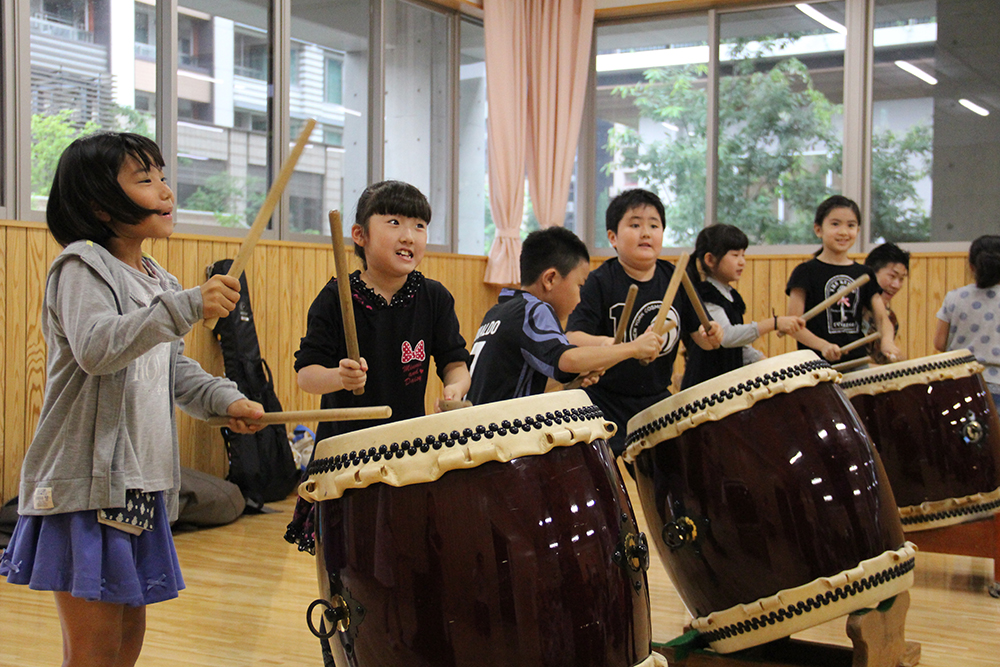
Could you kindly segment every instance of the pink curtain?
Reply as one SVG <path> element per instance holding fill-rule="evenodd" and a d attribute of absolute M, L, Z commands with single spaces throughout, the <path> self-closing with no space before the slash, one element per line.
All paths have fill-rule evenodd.
<path fill-rule="evenodd" d="M 527 0 L 484 0 L 485 63 L 487 72 L 489 188 L 490 208 L 497 232 L 490 249 L 484 280 L 487 284 L 519 285 L 520 226 L 523 214 L 525 161 L 527 137 L 527 44 L 529 37 Z"/>
<path fill-rule="evenodd" d="M 589 69 L 595 7 L 595 0 L 534 0 L 530 2 L 529 19 L 531 38 L 529 42 L 528 121 L 528 150 L 527 167 L 530 192 L 535 213 L 543 228 L 563 225 L 580 131 Z"/>

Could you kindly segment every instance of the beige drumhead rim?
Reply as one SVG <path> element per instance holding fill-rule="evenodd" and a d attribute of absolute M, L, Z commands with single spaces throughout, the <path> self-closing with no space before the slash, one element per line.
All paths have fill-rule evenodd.
<path fill-rule="evenodd" d="M 397 486 L 432 482 L 450 470 L 469 469 L 491 461 L 506 462 L 517 457 L 544 454 L 556 447 L 608 438 L 616 431 L 613 423 L 605 421 L 602 413 L 581 389 L 508 400 L 395 422 L 328 438 L 318 443 L 314 459 L 307 469 L 308 479 L 299 486 L 299 495 L 308 500 L 319 501 L 340 497 L 346 490 L 381 483 Z"/>
<path fill-rule="evenodd" d="M 947 498 L 942 500 L 926 501 L 918 505 L 899 507 L 901 522 L 905 532 L 914 532 L 938 528 L 979 520 L 1000 512 L 1000 487 L 985 493 L 978 493 L 963 497 Z"/>
<path fill-rule="evenodd" d="M 624 459 L 632 463 L 642 450 L 652 447 L 706 421 L 717 421 L 737 412 L 751 408 L 755 403 L 780 393 L 790 393 L 795 390 L 837 380 L 841 375 L 811 350 L 802 350 L 766 359 L 729 372 L 684 390 L 659 402 L 634 416 L 629 422 Z"/>
<path fill-rule="evenodd" d="M 961 349 L 934 355 L 874 367 L 845 374 L 840 383 L 841 387 L 850 398 L 856 395 L 874 395 L 902 389 L 915 384 L 927 384 L 931 382 L 967 377 L 983 372 L 983 367 L 969 350 Z"/>
<path fill-rule="evenodd" d="M 913 586 L 916 546 L 907 541 L 900 549 L 885 552 L 875 557 L 861 562 L 855 568 L 843 571 L 831 577 L 818 578 L 804 585 L 780 591 L 772 596 L 693 619 L 691 626 L 708 641 L 712 649 L 720 653 L 728 653 L 776 640 L 867 607 L 871 607 L 908 589 Z"/>

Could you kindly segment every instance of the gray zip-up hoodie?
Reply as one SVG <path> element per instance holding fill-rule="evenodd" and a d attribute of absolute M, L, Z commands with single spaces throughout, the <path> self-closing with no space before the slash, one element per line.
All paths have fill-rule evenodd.
<path fill-rule="evenodd" d="M 156 296 L 148 306 L 130 292 L 126 266 L 98 244 L 81 240 L 70 245 L 54 260 L 48 275 L 42 311 L 42 332 L 48 347 L 47 378 L 45 397 L 34 438 L 25 456 L 21 473 L 19 512 L 30 516 L 124 506 L 126 457 L 134 458 L 133 434 L 136 426 L 125 418 L 125 386 L 134 361 L 160 343 L 171 343 L 169 375 L 171 407 L 178 406 L 196 418 L 225 414 L 229 404 L 244 397 L 230 380 L 209 375 L 197 362 L 183 355 L 183 338 L 202 317 L 203 305 L 200 288 L 183 290 L 175 278 L 160 267 L 154 267 L 168 282 L 169 290 Z M 180 473 L 176 420 L 171 408 L 173 471 L 154 471 L 150 478 L 173 479 L 173 488 L 164 493 L 170 520 L 176 518 Z"/>

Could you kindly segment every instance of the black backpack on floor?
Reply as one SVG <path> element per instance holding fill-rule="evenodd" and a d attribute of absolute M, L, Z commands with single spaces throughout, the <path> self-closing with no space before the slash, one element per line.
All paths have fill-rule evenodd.
<path fill-rule="evenodd" d="M 282 500 L 288 497 L 299 481 L 299 472 L 296 468 L 284 424 L 267 425 L 255 434 L 237 434 L 225 427 L 221 429 L 226 445 L 230 465 L 227 479 L 237 485 L 245 498 L 248 512 L 260 510 L 264 503 Z M 241 288 L 240 297 L 235 309 L 227 317 L 219 319 L 214 329 L 222 349 L 226 374 L 246 397 L 262 404 L 266 412 L 282 411 L 281 405 L 275 393 L 270 369 L 262 358 L 252 310 L 246 277 L 243 273 L 240 277 Z M 230 258 L 212 264 L 210 275 L 226 274 L 233 262 Z"/>

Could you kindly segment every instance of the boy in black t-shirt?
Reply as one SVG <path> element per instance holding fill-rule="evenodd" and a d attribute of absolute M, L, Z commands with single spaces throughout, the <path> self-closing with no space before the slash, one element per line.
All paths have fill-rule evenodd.
<path fill-rule="evenodd" d="M 604 369 L 628 358 L 653 359 L 662 346 L 662 337 L 649 331 L 628 344 L 579 348 L 569 343 L 560 323 L 566 318 L 579 301 L 579 291 L 589 272 L 589 254 L 584 243 L 567 229 L 554 227 L 531 233 L 523 243 L 520 260 L 522 290 L 502 289 L 497 305 L 487 311 L 472 347 L 471 386 L 467 397 L 473 404 L 478 404 L 543 393 L 547 376 L 566 383 L 578 374 Z"/>
<path fill-rule="evenodd" d="M 613 338 L 630 285 L 635 284 L 639 290 L 630 320 L 627 324 L 624 341 L 634 340 L 649 328 L 660 307 L 675 266 L 658 256 L 662 250 L 664 207 L 658 195 L 641 189 L 623 191 L 610 202 L 606 215 L 607 236 L 619 256 L 607 261 L 590 275 L 581 292 L 579 304 L 569 317 L 567 328 L 570 342 L 577 345 L 603 345 Z M 666 318 L 680 325 L 668 332 L 657 358 L 646 366 L 634 361 L 626 361 L 607 371 L 598 381 L 587 389 L 592 401 L 603 411 L 606 418 L 616 423 L 619 429 L 609 442 L 616 456 L 623 453 L 628 420 L 638 412 L 668 396 L 680 333 L 689 333 L 696 344 L 706 349 L 719 348 L 722 336 L 721 327 L 715 322 L 707 333 L 701 328 L 683 290 L 680 290 Z"/>

